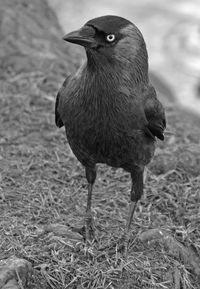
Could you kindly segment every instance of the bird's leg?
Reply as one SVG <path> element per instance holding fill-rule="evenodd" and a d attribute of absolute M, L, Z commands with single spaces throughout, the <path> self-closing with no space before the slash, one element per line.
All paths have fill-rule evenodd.
<path fill-rule="evenodd" d="M 131 172 L 132 186 L 130 195 L 131 199 L 131 200 L 128 217 L 125 232 L 125 256 L 127 255 L 129 238 L 131 224 L 136 207 L 138 201 L 141 197 L 143 192 L 143 170 L 134 170 Z"/>
<path fill-rule="evenodd" d="M 127 220 L 126 227 L 126 231 L 129 232 L 133 216 L 136 208 L 137 202 L 138 201 L 133 202 L 135 201 L 131 201 L 129 209 L 128 219 Z"/>
<path fill-rule="evenodd" d="M 91 208 L 92 193 L 93 189 L 93 185 L 95 181 L 96 177 L 96 167 L 86 167 L 86 176 L 88 183 L 88 190 L 87 203 L 85 221 L 85 226 L 86 240 L 93 240 L 94 238 L 94 228 L 92 215 Z"/>
<path fill-rule="evenodd" d="M 94 230 L 92 214 L 91 209 L 91 203 L 92 195 L 93 185 L 89 183 L 88 184 L 88 192 L 87 203 L 85 219 L 85 226 L 86 240 L 93 240 L 94 238 Z"/>

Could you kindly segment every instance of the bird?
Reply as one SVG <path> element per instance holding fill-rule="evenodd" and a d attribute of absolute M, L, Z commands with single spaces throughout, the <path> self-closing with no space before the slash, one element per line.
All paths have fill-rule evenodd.
<path fill-rule="evenodd" d="M 155 89 L 149 80 L 148 65 L 148 55 L 145 41 L 142 34 L 135 24 L 123 17 L 112 15 L 105 15 L 90 20 L 78 30 L 69 33 L 63 37 L 64 41 L 82 46 L 86 54 L 85 61 L 74 74 L 69 75 L 58 92 L 55 105 L 55 124 L 60 128 L 64 126 L 68 142 L 75 156 L 85 169 L 85 173 L 88 185 L 86 213 L 85 218 L 85 230 L 86 240 L 91 240 L 95 237 L 91 208 L 93 188 L 97 173 L 97 165 L 102 163 L 115 168 L 121 168 L 130 173 L 131 180 L 130 201 L 130 207 L 124 232 L 126 241 L 129 237 L 131 225 L 136 206 L 143 193 L 144 169 L 153 157 L 156 146 L 156 139 L 164 140 L 164 131 L 166 127 L 166 120 L 164 107 L 158 99 Z"/>

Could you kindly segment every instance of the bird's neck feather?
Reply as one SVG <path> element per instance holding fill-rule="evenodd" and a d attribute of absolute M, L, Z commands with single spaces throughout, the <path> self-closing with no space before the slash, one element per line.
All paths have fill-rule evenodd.
<path fill-rule="evenodd" d="M 148 84 L 148 56 L 142 51 L 130 60 L 122 56 L 117 59 L 111 57 L 109 59 L 101 55 L 94 52 L 93 53 L 87 52 L 87 62 L 82 69 L 81 75 L 80 89 L 81 93 L 82 105 L 87 108 L 88 106 L 93 107 L 93 110 L 98 111 L 103 114 L 109 112 L 110 107 L 115 107 L 116 111 L 118 107 L 126 107 L 130 97 L 140 97 L 140 93 Z"/>
<path fill-rule="evenodd" d="M 145 43 L 140 46 L 141 47 L 137 51 L 128 57 L 122 52 L 122 53 L 115 55 L 104 55 L 97 52 L 86 51 L 87 57 L 87 64 L 86 68 L 87 70 L 87 74 L 91 76 L 93 75 L 98 78 L 101 83 L 106 83 L 110 86 L 122 84 L 126 85 L 125 81 L 129 82 L 129 80 L 132 84 L 131 86 L 137 87 L 138 86 L 145 85 L 149 82 L 148 75 L 148 56 Z"/>

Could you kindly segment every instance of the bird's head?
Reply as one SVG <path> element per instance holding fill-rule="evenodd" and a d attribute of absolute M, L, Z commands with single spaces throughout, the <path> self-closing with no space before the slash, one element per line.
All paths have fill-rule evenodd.
<path fill-rule="evenodd" d="M 140 70 L 148 70 L 148 59 L 145 42 L 141 33 L 137 27 L 133 23 L 128 20 L 118 16 L 107 15 L 107 16 L 98 17 L 91 20 L 86 23 L 83 27 L 64 36 L 63 40 L 80 45 L 85 47 L 88 59 L 88 64 L 97 64 L 98 66 L 103 63 L 103 65 L 108 64 L 108 63 L 112 65 L 118 64 L 122 64 L 126 66 L 131 65 L 137 65 Z"/>

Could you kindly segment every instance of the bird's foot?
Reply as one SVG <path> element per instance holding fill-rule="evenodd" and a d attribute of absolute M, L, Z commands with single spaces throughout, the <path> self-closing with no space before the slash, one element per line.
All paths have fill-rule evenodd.
<path fill-rule="evenodd" d="M 124 258 L 127 259 L 129 246 L 130 234 L 130 232 L 125 231 L 124 238 Z"/>
<path fill-rule="evenodd" d="M 122 254 L 122 256 L 126 259 L 127 259 L 130 242 L 132 238 L 131 233 L 126 231 L 118 238 L 117 238 L 108 245 L 105 246 L 100 248 L 100 251 L 105 251 L 106 249 L 109 255 L 116 254 L 116 251 Z"/>
<path fill-rule="evenodd" d="M 94 222 L 91 212 L 89 215 L 88 212 L 85 218 L 85 236 L 86 242 L 89 242 L 90 243 L 94 240 L 95 236 L 95 229 Z"/>
<path fill-rule="evenodd" d="M 130 232 L 126 230 L 125 231 L 119 239 L 118 241 L 119 245 L 118 247 L 122 254 L 125 260 L 128 256 L 128 252 L 130 244 L 132 239 L 131 232 Z"/>

